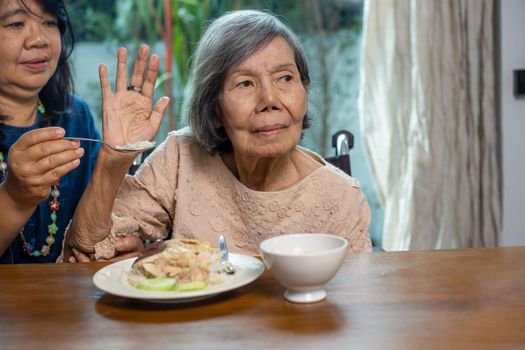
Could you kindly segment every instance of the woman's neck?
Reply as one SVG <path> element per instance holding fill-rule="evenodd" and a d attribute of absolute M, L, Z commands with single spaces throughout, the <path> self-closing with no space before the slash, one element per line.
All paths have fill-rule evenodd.
<path fill-rule="evenodd" d="M 36 119 L 36 111 L 38 107 L 39 100 L 38 96 L 22 99 L 9 98 L 4 96 L 0 96 L 0 115 L 7 116 L 7 118 L 2 123 L 13 126 L 30 126 L 34 124 Z"/>
<path fill-rule="evenodd" d="M 279 191 L 284 190 L 298 183 L 316 169 L 322 165 L 295 147 L 291 152 L 278 157 L 262 158 L 243 157 L 234 153 L 231 153 L 223 155 L 224 162 L 229 169 L 244 186 L 256 191 Z"/>

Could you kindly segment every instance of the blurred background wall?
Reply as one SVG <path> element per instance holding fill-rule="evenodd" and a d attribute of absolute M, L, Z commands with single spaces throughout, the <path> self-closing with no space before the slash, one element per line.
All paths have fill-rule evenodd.
<path fill-rule="evenodd" d="M 515 98 L 513 91 L 513 69 L 525 69 L 525 45 L 524 41 L 525 25 L 525 0 L 501 0 L 500 4 L 501 44 L 500 68 L 501 116 L 503 193 L 503 232 L 500 244 L 504 246 L 519 245 L 525 245 L 525 97 Z"/>

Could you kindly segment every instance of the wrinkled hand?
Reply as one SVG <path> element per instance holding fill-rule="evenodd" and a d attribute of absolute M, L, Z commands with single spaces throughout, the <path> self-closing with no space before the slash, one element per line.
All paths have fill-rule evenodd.
<path fill-rule="evenodd" d="M 61 178 L 79 165 L 84 152 L 78 141 L 63 139 L 65 133 L 64 129 L 56 127 L 49 127 L 29 131 L 22 135 L 9 150 L 7 174 L 5 188 L 10 197 L 23 208 L 35 206 L 49 197 L 52 185 L 58 183 Z"/>
<path fill-rule="evenodd" d="M 141 141 L 152 140 L 158 132 L 163 115 L 169 102 L 169 98 L 161 97 L 152 109 L 153 94 L 159 68 L 159 59 L 158 55 L 152 55 L 147 65 L 149 47 L 144 44 L 140 46 L 134 67 L 129 86 L 139 87 L 141 91 L 128 90 L 127 63 L 127 53 L 125 48 L 119 48 L 117 55 L 117 70 L 114 93 L 112 90 L 108 79 L 107 66 L 101 65 L 99 69 L 100 81 L 102 92 L 103 126 L 104 141 L 112 146 L 124 145 Z"/>
<path fill-rule="evenodd" d="M 144 244 L 142 240 L 138 237 L 130 235 L 122 236 L 117 239 L 115 244 L 115 248 L 117 255 L 109 261 L 118 261 L 126 259 L 137 256 L 141 253 L 144 248 Z"/>
<path fill-rule="evenodd" d="M 114 262 L 127 259 L 133 257 L 138 256 L 143 249 L 144 249 L 144 245 L 141 239 L 135 236 L 129 235 L 120 237 L 116 240 L 115 247 L 116 253 L 117 255 L 108 261 Z M 72 254 L 63 261 L 71 263 L 82 262 L 87 262 L 94 261 L 94 255 L 92 254 L 88 255 L 74 248 L 70 249 Z"/>

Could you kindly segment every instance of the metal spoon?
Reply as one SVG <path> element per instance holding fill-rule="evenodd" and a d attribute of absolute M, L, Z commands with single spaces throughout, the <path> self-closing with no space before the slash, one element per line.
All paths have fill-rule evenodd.
<path fill-rule="evenodd" d="M 145 147 L 141 148 L 131 148 L 124 146 L 112 146 L 100 140 L 88 138 L 78 137 L 64 137 L 64 139 L 73 140 L 86 141 L 90 142 L 94 142 L 106 145 L 107 146 L 116 151 L 123 152 L 143 152 L 155 147 L 155 143 L 152 142 L 150 146 Z"/>
<path fill-rule="evenodd" d="M 223 266 L 224 271 L 228 274 L 234 274 L 236 271 L 235 267 L 228 261 L 228 251 L 225 239 L 223 235 L 221 234 L 219 238 L 219 249 L 222 253 L 221 261 L 221 265 Z"/>

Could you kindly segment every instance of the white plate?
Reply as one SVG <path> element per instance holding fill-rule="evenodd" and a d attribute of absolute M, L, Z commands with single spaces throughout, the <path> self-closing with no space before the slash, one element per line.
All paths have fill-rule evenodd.
<path fill-rule="evenodd" d="M 208 298 L 227 291 L 235 289 L 250 283 L 259 277 L 264 272 L 264 264 L 259 260 L 253 257 L 245 255 L 230 253 L 229 258 L 230 262 L 236 267 L 236 272 L 227 281 L 201 290 L 184 292 L 168 291 L 146 291 L 137 289 L 127 282 L 126 272 L 130 270 L 133 262 L 136 258 L 132 258 L 111 264 L 101 269 L 94 274 L 93 281 L 96 287 L 107 293 L 119 296 L 156 302 L 184 303 Z"/>

